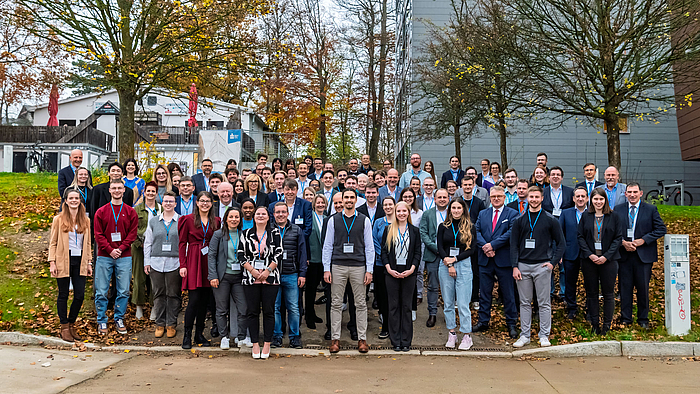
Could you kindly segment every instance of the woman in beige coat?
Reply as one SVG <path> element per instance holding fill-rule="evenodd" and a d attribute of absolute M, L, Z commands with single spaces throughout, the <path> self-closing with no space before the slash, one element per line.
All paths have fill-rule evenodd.
<path fill-rule="evenodd" d="M 78 191 L 74 189 L 67 189 L 64 194 L 64 200 L 61 211 L 53 220 L 50 235 L 49 255 L 50 271 L 52 277 L 56 278 L 59 292 L 57 302 L 57 309 L 61 325 L 61 336 L 63 340 L 68 341 L 82 340 L 74 326 L 84 299 L 86 277 L 92 275 L 92 261 L 90 222 Z M 72 280 L 74 296 L 69 313 L 67 305 L 69 294 L 69 287 Z"/>

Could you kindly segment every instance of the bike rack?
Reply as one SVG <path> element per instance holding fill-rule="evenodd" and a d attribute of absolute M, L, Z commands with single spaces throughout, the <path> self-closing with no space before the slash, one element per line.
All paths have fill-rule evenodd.
<path fill-rule="evenodd" d="M 684 206 L 684 183 L 675 183 L 677 184 L 663 185 L 663 195 L 666 196 L 666 193 L 667 189 L 678 187 L 680 188 L 680 194 L 681 198 L 680 200 L 681 204 L 679 205 Z M 669 199 L 670 201 L 670 196 Z"/>

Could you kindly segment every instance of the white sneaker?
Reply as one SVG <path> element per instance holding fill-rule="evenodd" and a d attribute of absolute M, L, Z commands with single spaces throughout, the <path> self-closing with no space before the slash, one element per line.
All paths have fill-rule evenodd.
<path fill-rule="evenodd" d="M 250 338 L 251 337 L 247 337 L 241 342 L 247 347 L 252 348 L 253 346 L 253 344 Z M 241 343 L 239 340 L 239 344 Z"/>
<path fill-rule="evenodd" d="M 151 309 L 150 319 L 151 321 L 155 321 L 156 319 L 155 307 Z"/>
<path fill-rule="evenodd" d="M 547 347 L 551 346 L 551 344 L 547 337 L 541 337 L 539 340 L 539 345 L 542 347 Z"/>
<path fill-rule="evenodd" d="M 458 348 L 460 350 L 468 350 L 473 346 L 473 342 L 471 337 L 469 334 L 465 334 Z"/>
<path fill-rule="evenodd" d="M 530 339 L 523 336 L 521 336 L 513 345 L 513 347 L 520 348 L 530 343 Z"/>
<path fill-rule="evenodd" d="M 142 306 L 136 306 L 136 310 L 135 315 L 136 319 L 139 320 L 143 318 L 143 310 Z"/>
<path fill-rule="evenodd" d="M 220 349 L 226 350 L 230 348 L 230 341 L 228 337 L 222 337 L 220 344 Z"/>
<path fill-rule="evenodd" d="M 449 348 L 454 349 L 456 344 L 457 338 L 457 337 L 456 333 L 450 332 L 448 334 L 448 340 L 446 343 L 445 347 Z"/>
<path fill-rule="evenodd" d="M 478 311 L 480 306 L 479 303 L 480 302 L 473 302 L 472 304 L 472 308 L 474 311 Z"/>
<path fill-rule="evenodd" d="M 417 315 L 416 316 L 416 311 L 412 311 L 412 321 L 416 321 Z"/>

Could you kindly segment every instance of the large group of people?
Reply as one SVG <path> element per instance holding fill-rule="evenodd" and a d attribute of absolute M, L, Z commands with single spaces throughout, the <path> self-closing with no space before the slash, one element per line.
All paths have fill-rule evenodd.
<path fill-rule="evenodd" d="M 67 341 L 81 339 L 74 325 L 84 298 L 86 277 L 94 273 L 97 332 L 108 334 L 108 308 L 113 305 L 114 328 L 122 335 L 128 332 L 124 319 L 129 301 L 134 305 L 136 318 L 143 318 L 144 305 L 150 304 L 156 337 L 175 338 L 183 291 L 187 291 L 182 348 L 211 345 L 204 332 L 208 313 L 212 319 L 211 337 L 221 336 L 220 347 L 226 349 L 232 345 L 252 347 L 253 358 L 269 358 L 270 348 L 283 346 L 284 333 L 288 334 L 290 347 L 301 348 L 301 318 L 311 330 L 324 321 L 331 354 L 339 351 L 344 309 L 350 310 L 347 328 L 361 353 L 369 351 L 368 337 L 388 338 L 397 352 L 410 350 L 417 309 L 427 298 L 427 327 L 435 327 L 441 294 L 447 337 L 446 347 L 467 350 L 473 345 L 472 333 L 489 330 L 494 302 L 502 303 L 507 331 L 517 348 L 529 344 L 534 313 L 539 317 L 538 345 L 549 346 L 553 302 L 565 302 L 566 318 L 574 320 L 579 312 L 577 283 L 582 272 L 585 291 L 585 315 L 594 333 L 604 335 L 611 330 L 618 286 L 622 324 L 633 324 L 633 297 L 636 289 L 637 322 L 643 329 L 649 326 L 649 286 L 652 265 L 657 259 L 656 242 L 667 230 L 655 207 L 641 201 L 642 191 L 638 182 L 620 183 L 618 168 L 608 167 L 604 172 L 605 182 L 597 182 L 594 162 L 583 165 L 584 180 L 573 188 L 563 185 L 564 170 L 557 166 L 548 167 L 547 154 L 539 153 L 529 178 L 519 177 L 517 170 L 483 159 L 479 170 L 471 166 L 463 168 L 459 157 L 450 157 L 448 171 L 436 177 L 433 162 L 423 164 L 418 152 L 410 156 L 410 168 L 402 173 L 386 159 L 379 170 L 372 167 L 369 154 L 349 161 L 344 169 L 309 155 L 298 162 L 259 155 L 256 167 L 238 170 L 236 160 L 230 160 L 222 174 L 213 172 L 212 160 L 203 159 L 198 173 L 188 177 L 176 163 L 156 165 L 150 182 L 140 178 L 138 163 L 133 159 L 108 165 L 109 181 L 92 187 L 91 173 L 82 164 L 82 151 L 72 151 L 70 165 L 60 171 L 58 188 L 63 201 L 51 229 L 49 257 L 51 275 L 57 279 L 61 337 Z M 367 333 L 368 305 L 379 311 L 381 327 L 378 333 Z M 70 281 L 75 292 L 71 307 L 67 308 Z M 316 314 L 315 305 L 325 305 L 325 314 Z M 472 310 L 478 316 L 472 327 Z M 558 287 L 553 271 L 559 270 Z M 601 318 L 599 297 L 604 300 Z"/>

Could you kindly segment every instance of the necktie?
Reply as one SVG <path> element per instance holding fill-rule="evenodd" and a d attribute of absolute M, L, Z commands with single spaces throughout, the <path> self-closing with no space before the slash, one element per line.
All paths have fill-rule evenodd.
<path fill-rule="evenodd" d="M 494 215 L 492 223 L 492 232 L 494 231 L 497 224 L 498 214 L 499 210 L 497 209 L 496 208 Z"/>
<path fill-rule="evenodd" d="M 629 216 L 629 228 L 632 229 L 634 228 L 634 220 L 636 216 L 636 206 L 633 205 L 629 208 L 631 208 L 631 212 Z"/>
<path fill-rule="evenodd" d="M 520 204 L 519 211 L 521 215 L 524 211 L 524 201 L 520 201 Z"/>
<path fill-rule="evenodd" d="M 590 195 L 592 191 L 593 187 L 593 182 L 588 182 L 588 194 Z"/>

